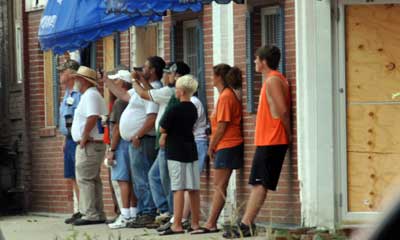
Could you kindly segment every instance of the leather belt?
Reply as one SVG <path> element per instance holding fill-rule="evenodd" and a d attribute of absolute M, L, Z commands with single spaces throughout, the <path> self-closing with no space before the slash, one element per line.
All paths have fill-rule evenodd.
<path fill-rule="evenodd" d="M 101 144 L 105 143 L 101 140 L 88 140 L 87 143 L 92 143 Z M 79 145 L 81 141 L 78 141 L 77 144 Z"/>

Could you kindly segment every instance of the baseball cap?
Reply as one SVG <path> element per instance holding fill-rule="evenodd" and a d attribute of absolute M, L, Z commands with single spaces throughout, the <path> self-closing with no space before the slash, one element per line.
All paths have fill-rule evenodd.
<path fill-rule="evenodd" d="M 72 59 L 68 60 L 63 63 L 57 67 L 57 70 L 62 71 L 67 70 L 65 69 L 70 69 L 76 71 L 78 70 L 80 66 L 78 62 L 74 60 L 70 60 Z"/>
<path fill-rule="evenodd" d="M 164 72 L 168 73 L 172 73 L 173 72 L 182 75 L 182 76 L 190 73 L 190 68 L 186 63 L 179 61 L 174 63 L 175 62 L 170 63 L 164 68 Z"/>
<path fill-rule="evenodd" d="M 108 75 L 108 78 L 112 80 L 116 80 L 119 79 L 124 81 L 128 83 L 131 83 L 132 82 L 131 73 L 129 71 L 125 70 L 119 70 L 116 74 L 112 75 Z"/>

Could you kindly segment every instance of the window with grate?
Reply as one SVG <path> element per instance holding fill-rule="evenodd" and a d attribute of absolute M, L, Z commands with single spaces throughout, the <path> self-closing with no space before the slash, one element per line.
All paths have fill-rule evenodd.
<path fill-rule="evenodd" d="M 272 6 L 274 7 L 263 8 L 261 11 L 262 36 L 262 45 L 274 45 L 280 48 L 282 55 L 279 67 L 279 71 L 283 73 L 284 71 L 284 23 L 283 12 L 282 7 L 278 6 Z"/>
<path fill-rule="evenodd" d="M 43 9 L 46 5 L 48 1 L 49 0 L 26 0 L 25 3 L 25 9 L 26 11 L 30 11 L 34 10 Z"/>
<path fill-rule="evenodd" d="M 197 58 L 198 52 L 198 44 L 197 29 L 197 25 L 196 21 L 188 21 L 183 23 L 183 35 L 184 47 L 183 51 L 184 57 L 184 62 L 186 63 L 190 66 L 192 75 L 197 76 L 198 72 L 198 56 Z"/>

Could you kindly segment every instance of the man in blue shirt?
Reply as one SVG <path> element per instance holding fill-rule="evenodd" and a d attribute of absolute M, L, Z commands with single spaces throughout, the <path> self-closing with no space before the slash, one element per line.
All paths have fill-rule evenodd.
<path fill-rule="evenodd" d="M 57 68 L 60 74 L 60 81 L 61 85 L 65 87 L 65 94 L 62 101 L 60 105 L 59 128 L 60 132 L 65 136 L 63 147 L 64 157 L 64 176 L 69 182 L 73 188 L 73 190 L 79 202 L 79 192 L 77 184 L 75 178 L 75 152 L 77 144 L 73 140 L 71 134 L 71 128 L 75 110 L 80 100 L 80 92 L 74 88 L 74 81 L 73 74 L 77 71 L 79 67 L 79 63 L 73 60 L 68 60 Z M 73 222 L 77 219 L 81 217 L 81 213 L 78 211 L 69 218 L 65 220 L 65 223 L 69 224 Z"/>

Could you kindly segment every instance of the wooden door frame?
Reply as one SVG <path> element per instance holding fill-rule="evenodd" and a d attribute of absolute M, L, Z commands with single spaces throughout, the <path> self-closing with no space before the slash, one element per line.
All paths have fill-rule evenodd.
<path fill-rule="evenodd" d="M 339 223 L 345 225 L 364 224 L 370 221 L 380 215 L 380 212 L 349 212 L 348 199 L 348 170 L 347 165 L 348 161 L 347 154 L 347 113 L 346 82 L 346 26 L 345 28 L 346 18 L 345 7 L 351 5 L 358 5 L 363 4 L 367 5 L 388 4 L 395 3 L 400 4 L 398 1 L 376 0 L 373 2 L 367 2 L 364 0 L 338 0 L 337 4 L 338 18 L 337 24 L 334 28 L 334 55 L 335 71 L 337 74 L 334 80 L 334 89 L 338 90 L 334 92 L 335 112 L 335 126 L 338 131 L 334 134 L 335 141 L 337 158 L 336 165 L 337 172 L 336 177 L 338 197 L 337 211 Z"/>

